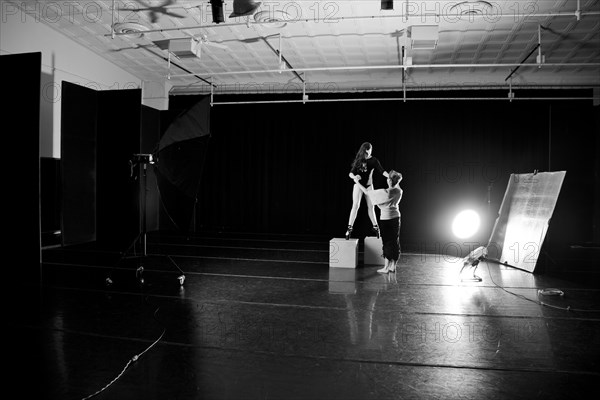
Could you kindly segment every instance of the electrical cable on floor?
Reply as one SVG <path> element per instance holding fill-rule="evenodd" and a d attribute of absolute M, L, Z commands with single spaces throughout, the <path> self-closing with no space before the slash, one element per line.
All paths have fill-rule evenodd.
<path fill-rule="evenodd" d="M 145 350 L 129 359 L 127 363 L 119 374 L 115 378 L 102 388 L 92 394 L 82 398 L 82 400 L 86 400 L 92 398 L 96 396 L 105 390 L 120 378 L 130 366 L 132 362 L 138 361 L 141 356 L 148 351 L 161 340 L 164 335 L 166 331 L 166 328 L 163 328 L 163 331 L 159 337 L 149 346 Z M 159 311 L 158 307 L 154 313 L 156 319 L 156 313 Z"/>
<path fill-rule="evenodd" d="M 559 296 L 563 297 L 564 293 L 562 290 L 554 288 L 541 289 L 537 290 L 537 295 L 538 299 L 536 300 L 531 299 L 523 295 L 512 292 L 501 286 L 496 283 L 493 278 L 491 272 L 488 262 L 484 260 L 488 269 L 488 273 L 493 284 L 497 287 L 503 290 L 508 293 L 520 298 L 534 303 L 540 305 L 552 308 L 566 311 L 585 312 L 600 312 L 600 310 L 596 310 L 576 309 L 569 306 L 565 307 L 555 306 L 544 302 L 539 299 L 539 295 L 554 296 Z"/>

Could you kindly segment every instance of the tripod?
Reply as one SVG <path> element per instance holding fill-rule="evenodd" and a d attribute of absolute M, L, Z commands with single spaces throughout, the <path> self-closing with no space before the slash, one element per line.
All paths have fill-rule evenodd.
<path fill-rule="evenodd" d="M 147 215 L 146 211 L 147 195 L 147 166 L 155 163 L 151 154 L 134 154 L 133 159 L 129 160 L 132 178 L 135 166 L 141 166 L 140 183 L 140 210 L 141 216 L 140 231 L 136 237 L 131 243 L 125 252 L 122 253 L 121 257 L 117 263 L 117 265 L 124 259 L 138 259 L 138 266 L 136 270 L 136 278 L 140 284 L 144 284 L 143 272 L 144 272 L 143 260 L 147 260 L 148 255 L 147 250 Z M 166 256 L 170 262 L 178 269 L 181 274 L 177 278 L 181 287 L 185 280 L 185 274 L 168 254 Z M 110 275 L 106 280 L 107 285 L 111 285 L 113 282 Z M 137 254 L 135 250 L 139 241 L 140 255 Z M 133 250 L 133 255 L 128 254 Z"/>

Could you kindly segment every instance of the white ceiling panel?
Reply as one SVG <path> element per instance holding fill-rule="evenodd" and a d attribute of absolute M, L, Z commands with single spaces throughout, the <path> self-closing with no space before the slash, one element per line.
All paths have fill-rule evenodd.
<path fill-rule="evenodd" d="M 80 0 L 76 2 L 13 1 L 14 5 L 37 17 L 44 23 L 144 80 L 163 81 L 169 78 L 173 93 L 207 93 L 212 90 L 206 82 L 213 82 L 213 93 L 241 93 L 249 87 L 255 92 L 299 92 L 322 89 L 327 84 L 330 91 L 373 91 L 478 87 L 507 87 L 509 73 L 518 67 L 510 84 L 540 88 L 600 87 L 600 0 L 513 0 L 479 1 L 475 0 L 431 1 L 394 0 L 394 10 L 381 10 L 380 0 L 328 1 L 273 1 L 227 0 L 222 3 L 224 22 L 216 24 L 213 19 L 210 1 L 158 0 Z M 154 42 L 187 37 L 200 43 L 200 53 L 194 58 L 180 59 Z M 423 25 L 436 25 L 437 43 L 435 48 L 424 50 L 412 49 L 416 28 Z M 230 18 L 234 8 L 248 9 L 255 8 L 246 16 Z M 545 58 L 542 65 L 537 64 L 536 57 L 541 53 Z"/>

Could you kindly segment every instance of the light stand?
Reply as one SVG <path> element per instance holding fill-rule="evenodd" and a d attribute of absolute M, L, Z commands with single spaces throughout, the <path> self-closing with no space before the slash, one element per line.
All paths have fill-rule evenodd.
<path fill-rule="evenodd" d="M 125 259 L 137 259 L 139 262 L 136 272 L 136 278 L 140 284 L 144 284 L 142 259 L 144 259 L 148 256 L 147 251 L 147 235 L 146 212 L 147 176 L 147 166 L 155 163 L 152 154 L 134 154 L 132 160 L 129 161 L 131 174 L 130 176 L 133 177 L 135 166 L 142 166 L 142 171 L 140 181 L 140 198 L 141 224 L 139 233 L 127 249 L 122 255 L 118 263 Z M 182 286 L 185 280 L 184 273 L 168 254 L 167 257 L 169 260 L 181 273 L 178 277 L 179 284 Z M 140 243 L 141 254 L 137 255 L 135 251 L 135 247 L 138 242 Z M 107 285 L 111 285 L 113 282 L 110 276 L 106 280 Z M 133 249 L 133 255 L 128 255 L 132 249 Z"/>

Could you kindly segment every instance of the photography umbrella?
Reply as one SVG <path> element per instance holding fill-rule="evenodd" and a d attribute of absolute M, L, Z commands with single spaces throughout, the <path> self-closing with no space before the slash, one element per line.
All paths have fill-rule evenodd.
<path fill-rule="evenodd" d="M 208 96 L 189 108 L 180 113 L 170 125 L 158 143 L 157 159 L 155 171 L 161 200 L 164 207 L 171 220 L 178 230 L 189 231 L 191 224 L 199 188 L 210 136 L 210 102 Z"/>

